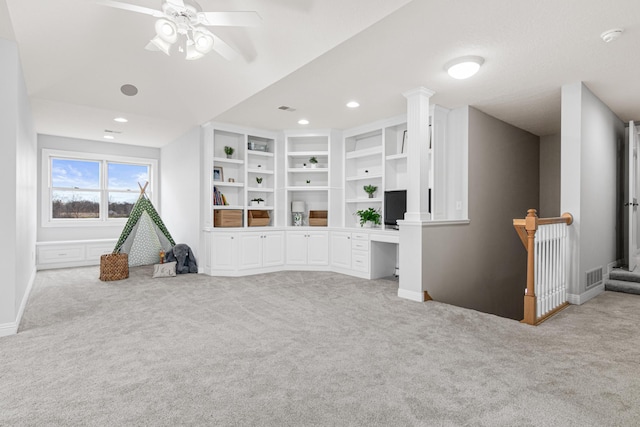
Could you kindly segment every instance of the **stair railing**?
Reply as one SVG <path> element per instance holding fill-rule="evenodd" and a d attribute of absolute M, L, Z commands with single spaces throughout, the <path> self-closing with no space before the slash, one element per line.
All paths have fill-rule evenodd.
<path fill-rule="evenodd" d="M 529 209 L 524 219 L 513 219 L 513 225 L 528 254 L 527 267 L 527 284 L 524 297 L 524 317 L 522 322 L 535 326 L 567 306 L 568 236 L 567 227 L 573 223 L 573 216 L 569 213 L 564 213 L 561 217 L 549 218 L 538 218 L 535 209 Z"/>

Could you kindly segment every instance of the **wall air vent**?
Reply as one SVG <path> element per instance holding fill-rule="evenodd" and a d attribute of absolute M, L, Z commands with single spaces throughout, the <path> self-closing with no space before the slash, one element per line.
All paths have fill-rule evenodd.
<path fill-rule="evenodd" d="M 278 107 L 279 110 L 292 112 L 296 111 L 296 109 L 288 106 L 283 106 L 285 105 Z"/>
<path fill-rule="evenodd" d="M 104 131 L 105 133 L 114 134 L 121 134 L 122 132 L 123 131 L 118 131 L 106 129 Z"/>
<path fill-rule="evenodd" d="M 586 289 L 589 289 L 597 285 L 602 284 L 603 278 L 602 268 L 600 267 L 586 272 Z"/>

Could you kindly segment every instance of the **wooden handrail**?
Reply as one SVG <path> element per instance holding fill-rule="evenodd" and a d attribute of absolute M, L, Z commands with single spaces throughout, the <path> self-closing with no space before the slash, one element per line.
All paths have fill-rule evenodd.
<path fill-rule="evenodd" d="M 527 252 L 527 283 L 526 292 L 524 298 L 524 317 L 523 322 L 532 325 L 536 325 L 551 315 L 556 313 L 560 308 L 555 309 L 549 314 L 540 319 L 537 319 L 536 310 L 535 275 L 535 235 L 539 225 L 544 225 L 562 223 L 570 226 L 573 222 L 573 216 L 569 213 L 563 213 L 561 217 L 547 218 L 538 218 L 536 209 L 528 209 L 527 216 L 523 219 L 513 219 L 513 225 L 517 233 Z"/>

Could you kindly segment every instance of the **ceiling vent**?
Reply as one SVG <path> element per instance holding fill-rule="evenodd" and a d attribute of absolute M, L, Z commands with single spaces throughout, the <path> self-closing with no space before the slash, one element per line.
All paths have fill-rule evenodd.
<path fill-rule="evenodd" d="M 122 132 L 123 131 L 118 131 L 106 129 L 104 131 L 105 133 L 114 134 L 121 134 Z"/>
<path fill-rule="evenodd" d="M 278 107 L 279 110 L 292 112 L 296 111 L 296 109 L 288 106 L 283 106 L 285 105 Z"/>

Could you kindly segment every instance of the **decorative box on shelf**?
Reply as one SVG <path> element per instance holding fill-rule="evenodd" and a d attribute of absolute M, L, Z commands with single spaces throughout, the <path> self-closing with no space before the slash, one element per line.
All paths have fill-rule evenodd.
<path fill-rule="evenodd" d="M 268 226 L 270 221 L 269 211 L 259 210 L 248 210 L 248 223 L 249 227 L 264 226 Z"/>
<path fill-rule="evenodd" d="M 214 210 L 214 227 L 242 227 L 242 210 L 229 209 L 231 210 Z"/>
<path fill-rule="evenodd" d="M 328 216 L 328 210 L 309 210 L 309 226 L 327 226 Z"/>

